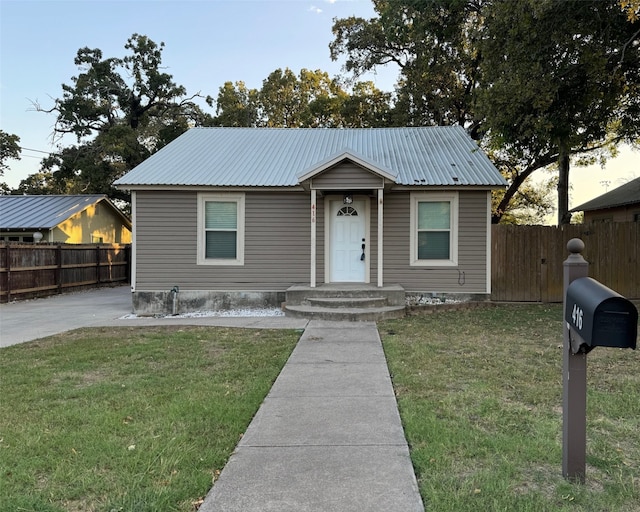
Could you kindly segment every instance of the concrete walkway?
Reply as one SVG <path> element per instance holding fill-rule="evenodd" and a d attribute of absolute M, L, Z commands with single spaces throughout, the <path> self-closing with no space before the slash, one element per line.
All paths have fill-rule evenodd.
<path fill-rule="evenodd" d="M 204 512 L 303 512 L 307 511 L 324 512 L 420 512 L 424 510 L 410 459 L 384 354 L 375 323 L 354 323 L 311 321 L 271 390 L 199 511 Z"/>

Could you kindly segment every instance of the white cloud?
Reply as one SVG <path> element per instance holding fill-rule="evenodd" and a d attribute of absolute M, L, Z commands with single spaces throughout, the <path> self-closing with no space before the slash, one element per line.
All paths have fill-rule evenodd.
<path fill-rule="evenodd" d="M 319 14 L 323 12 L 322 9 L 319 8 L 315 6 L 310 6 L 308 10 L 317 14 Z"/>

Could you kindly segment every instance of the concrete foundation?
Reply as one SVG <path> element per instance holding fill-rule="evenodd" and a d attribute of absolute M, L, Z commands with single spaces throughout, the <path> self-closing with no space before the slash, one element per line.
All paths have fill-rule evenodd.
<path fill-rule="evenodd" d="M 313 288 L 306 286 L 293 286 L 285 291 L 232 291 L 198 290 L 134 291 L 132 295 L 133 313 L 139 316 L 157 316 L 176 315 L 201 311 L 222 311 L 236 309 L 266 308 L 271 307 L 280 308 L 286 303 L 288 315 L 296 306 L 309 307 L 326 306 L 343 308 L 348 307 L 359 308 L 388 307 L 404 310 L 405 306 L 414 311 L 436 306 L 440 307 L 452 299 L 464 304 L 486 303 L 489 299 L 489 294 L 463 294 L 405 291 L 401 286 L 393 285 L 380 288 L 368 285 L 331 284 Z M 363 304 L 362 301 L 374 301 L 384 299 L 385 304 Z M 349 300 L 359 302 L 352 304 L 342 303 Z M 329 302 L 328 304 L 318 304 L 322 301 Z M 368 316 L 362 320 L 373 320 Z"/>
<path fill-rule="evenodd" d="M 251 308 L 280 307 L 285 300 L 285 291 L 225 291 L 203 290 L 173 291 L 133 291 L 133 313 L 139 316 L 156 316 L 173 315 L 203 311 L 221 311 L 235 309 Z"/>

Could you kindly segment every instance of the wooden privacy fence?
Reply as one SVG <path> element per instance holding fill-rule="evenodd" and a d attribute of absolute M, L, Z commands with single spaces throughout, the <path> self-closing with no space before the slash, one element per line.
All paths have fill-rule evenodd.
<path fill-rule="evenodd" d="M 130 246 L 119 244 L 90 245 L 62 244 L 27 244 L 5 243 L 0 245 L 0 302 L 7 302 L 11 300 L 46 296 L 77 288 L 130 281 Z"/>
<path fill-rule="evenodd" d="M 566 248 L 567 242 L 573 238 L 581 238 L 585 244 L 583 256 L 589 263 L 589 275 L 629 299 L 640 299 L 640 221 L 557 226 L 526 226 L 492 225 L 492 301 L 503 301 L 563 302 L 563 263 L 569 254 Z"/>

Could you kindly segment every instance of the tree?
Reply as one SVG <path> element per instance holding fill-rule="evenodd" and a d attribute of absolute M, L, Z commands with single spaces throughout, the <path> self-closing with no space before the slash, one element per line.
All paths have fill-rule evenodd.
<path fill-rule="evenodd" d="M 555 208 L 554 199 L 557 186 L 557 177 L 554 176 L 545 180 L 539 184 L 533 184 L 528 180 L 520 186 L 518 190 L 511 200 L 507 203 L 507 209 L 501 214 L 501 223 L 506 224 L 531 225 L 544 224 Z M 501 190 L 492 193 L 492 209 L 495 210 L 501 202 L 506 191 Z"/>
<path fill-rule="evenodd" d="M 20 160 L 21 147 L 19 146 L 20 138 L 16 135 L 8 133 L 0 129 L 0 176 L 3 176 L 8 167 L 6 160 L 13 159 Z"/>
<path fill-rule="evenodd" d="M 393 122 L 391 107 L 391 94 L 380 90 L 376 88 L 373 82 L 369 81 L 355 83 L 352 88 L 351 93 L 344 98 L 341 108 L 341 115 L 345 127 L 356 128 L 381 127 L 390 126 Z"/>
<path fill-rule="evenodd" d="M 8 133 L 0 129 L 0 177 L 4 175 L 4 173 L 8 168 L 6 161 L 10 159 L 20 160 L 20 156 L 21 148 L 19 144 L 20 138 L 16 135 Z M 0 182 L 0 194 L 7 194 L 9 191 L 9 187 L 4 182 Z"/>
<path fill-rule="evenodd" d="M 302 69 L 297 77 L 289 68 L 283 70 L 277 69 L 266 78 L 259 93 L 262 126 L 271 127 L 297 128 L 302 127 L 333 127 L 341 125 L 340 114 L 340 107 L 342 99 L 346 95 L 337 83 L 329 77 L 327 73 L 319 70 L 314 71 Z"/>
<path fill-rule="evenodd" d="M 640 0 L 620 0 L 619 2 L 621 7 L 626 14 L 629 21 L 637 21 L 640 17 Z"/>
<path fill-rule="evenodd" d="M 256 89 L 248 89 L 243 81 L 238 81 L 234 83 L 228 81 L 220 88 L 216 103 L 216 116 L 214 119 L 213 124 L 217 126 L 238 127 L 253 127 L 257 126 L 259 115 L 259 102 L 258 98 L 259 94 Z"/>
<path fill-rule="evenodd" d="M 162 54 L 164 43 L 157 44 L 145 36 L 134 33 L 124 47 L 129 52 L 124 58 L 104 58 L 101 49 L 80 48 L 74 61 L 82 73 L 72 78 L 72 84 L 62 84 L 63 94 L 50 109 L 46 110 L 36 104 L 36 110 L 55 114 L 54 138 L 59 139 L 66 134 L 75 135 L 78 145 L 63 149 L 42 162 L 41 176 L 51 172 L 56 181 L 71 180 L 70 189 L 106 193 L 113 197 L 125 198 L 124 193 L 111 188 L 111 183 L 192 126 L 211 123 L 211 117 L 203 112 L 195 101 L 199 94 L 188 96 L 184 87 L 176 84 L 171 75 L 162 71 Z"/>
<path fill-rule="evenodd" d="M 390 103 L 391 95 L 376 88 L 372 82 L 358 82 L 353 85 L 351 93 L 344 89 L 337 79 L 331 79 L 327 73 L 319 70 L 314 71 L 302 69 L 298 76 L 288 68 L 275 70 L 263 81 L 261 89 L 248 89 L 243 82 L 226 82 L 219 90 L 216 105 L 216 115 L 214 124 L 220 126 L 246 126 L 300 128 L 361 127 L 383 126 L 387 124 L 390 117 Z"/>
<path fill-rule="evenodd" d="M 486 84 L 481 93 L 481 107 L 485 116 L 485 126 L 503 148 L 519 158 L 525 156 L 531 161 L 555 161 L 558 171 L 558 224 L 568 224 L 572 218 L 568 210 L 570 155 L 585 153 L 624 141 L 632 142 L 638 135 L 640 115 L 640 56 L 637 43 L 639 25 L 628 21 L 615 0 L 592 2 L 577 0 L 552 1 L 522 0 L 518 2 L 495 0 L 486 21 L 485 37 L 483 41 L 483 78 Z"/>
<path fill-rule="evenodd" d="M 374 0 L 374 6 L 380 17 L 368 20 L 352 17 L 335 21 L 333 28 L 335 39 L 330 45 L 331 58 L 336 61 L 341 54 L 348 56 L 343 69 L 357 76 L 382 65 L 393 64 L 399 66 L 400 74 L 396 91 L 397 98 L 394 113 L 394 124 L 422 126 L 459 124 L 467 128 L 474 138 L 478 137 L 474 108 L 474 92 L 478 84 L 479 58 L 477 43 L 480 36 L 482 0 L 476 0 Z"/>
<path fill-rule="evenodd" d="M 393 122 L 397 124 L 460 124 L 491 153 L 509 181 L 509 187 L 493 214 L 493 222 L 499 221 L 520 188 L 534 171 L 556 164 L 559 170 L 558 193 L 561 222 L 567 222 L 569 156 L 616 144 L 622 140 L 632 140 L 638 128 L 638 25 L 627 19 L 617 0 L 589 1 L 433 0 L 374 0 L 378 17 L 373 19 L 349 18 L 335 21 L 333 29 L 335 38 L 330 46 L 332 58 L 347 55 L 345 69 L 356 74 L 374 69 L 380 65 L 395 63 L 400 68 Z"/>

